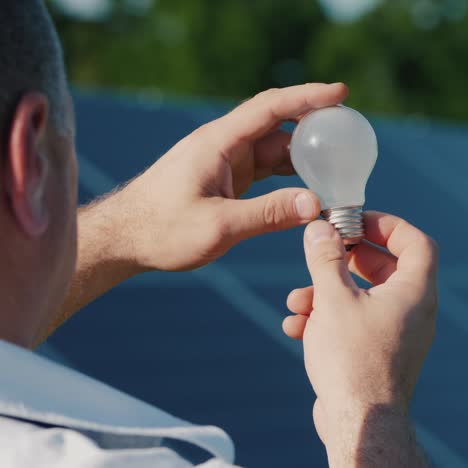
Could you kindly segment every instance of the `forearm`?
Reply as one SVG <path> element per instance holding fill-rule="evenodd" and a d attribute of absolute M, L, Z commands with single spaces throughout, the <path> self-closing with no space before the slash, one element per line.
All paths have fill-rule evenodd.
<path fill-rule="evenodd" d="M 395 467 L 410 468 L 425 468 L 429 466 L 422 451 L 418 445 L 414 431 L 407 416 L 391 407 L 380 405 L 368 410 L 358 417 L 346 416 L 341 416 L 328 432 L 326 443 L 329 462 L 331 468 L 391 468 Z"/>
<path fill-rule="evenodd" d="M 66 299 L 61 309 L 55 312 L 45 333 L 43 340 L 76 312 L 121 282 L 142 271 L 137 265 L 133 255 L 134 249 L 128 232 L 125 199 L 123 192 L 116 192 L 79 209 L 78 218 L 78 251 L 75 275 L 68 291 Z"/>

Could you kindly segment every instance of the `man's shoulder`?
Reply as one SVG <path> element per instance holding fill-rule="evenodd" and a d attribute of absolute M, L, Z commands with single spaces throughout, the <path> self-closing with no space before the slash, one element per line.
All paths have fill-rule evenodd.
<path fill-rule="evenodd" d="M 85 467 L 102 468 L 145 468 L 149 466 L 166 466 L 172 468 L 188 468 L 194 465 L 170 448 L 163 445 L 150 445 L 143 448 L 138 446 L 134 448 L 128 443 L 124 451 L 117 442 L 115 448 L 103 447 L 89 434 L 72 429 L 39 424 L 0 416 L 0 465 L 4 468 L 59 468 L 63 467 L 72 468 Z M 221 459 L 212 459 L 201 466 L 208 468 L 232 468 L 232 465 Z"/>
<path fill-rule="evenodd" d="M 164 437 L 183 441 L 198 446 L 218 458 L 229 462 L 233 461 L 234 453 L 232 441 L 226 433 L 220 429 L 212 426 L 197 426 L 173 416 L 159 409 L 73 370 L 44 358 L 32 352 L 0 340 L 0 412 L 3 428 L 8 427 L 19 429 L 22 434 L 28 431 L 35 431 L 40 426 L 50 426 L 62 430 L 61 436 L 70 436 L 67 429 L 73 429 L 75 433 L 92 432 L 136 439 L 143 437 L 154 439 L 153 447 Z"/>

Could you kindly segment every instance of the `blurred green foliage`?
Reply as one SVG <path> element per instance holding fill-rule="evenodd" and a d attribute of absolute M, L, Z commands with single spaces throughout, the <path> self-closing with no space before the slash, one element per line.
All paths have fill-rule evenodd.
<path fill-rule="evenodd" d="M 373 11 L 352 23 L 335 23 L 326 17 L 316 0 L 156 0 L 144 13 L 133 11 L 122 1 L 115 1 L 113 11 L 104 21 L 82 22 L 60 14 L 52 7 L 52 12 L 65 48 L 68 68 L 72 82 L 80 85 L 129 90 L 160 91 L 175 95 L 239 99 L 250 96 L 263 89 L 310 81 L 336 82 L 343 81 L 350 85 L 351 93 L 348 103 L 365 112 L 432 117 L 454 120 L 468 120 L 466 83 L 468 79 L 468 18 L 455 0 L 388 0 Z"/>

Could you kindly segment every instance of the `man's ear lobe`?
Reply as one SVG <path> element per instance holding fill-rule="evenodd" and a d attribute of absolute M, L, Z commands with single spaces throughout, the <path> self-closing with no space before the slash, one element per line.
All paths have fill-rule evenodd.
<path fill-rule="evenodd" d="M 39 236 L 44 233 L 48 226 L 48 210 L 46 194 L 48 171 L 48 160 L 46 154 L 46 137 L 48 121 L 48 99 L 40 93 L 30 93 L 23 96 L 18 103 L 11 123 L 7 154 L 7 161 L 5 173 L 6 189 L 8 193 L 13 214 L 17 222 L 26 235 L 33 237 Z"/>

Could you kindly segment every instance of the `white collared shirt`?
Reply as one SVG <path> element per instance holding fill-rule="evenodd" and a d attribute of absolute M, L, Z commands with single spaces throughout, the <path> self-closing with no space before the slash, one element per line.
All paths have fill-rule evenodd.
<path fill-rule="evenodd" d="M 73 370 L 62 366 L 31 352 L 0 340 L 0 467 L 5 468 L 82 468 L 147 468 L 151 467 L 176 468 L 190 467 L 195 465 L 171 448 L 171 441 L 184 442 L 206 454 L 206 461 L 196 465 L 204 468 L 233 468 L 234 451 L 232 441 L 224 431 L 212 426 L 197 426 L 174 417 L 157 408 L 138 400 Z"/>

